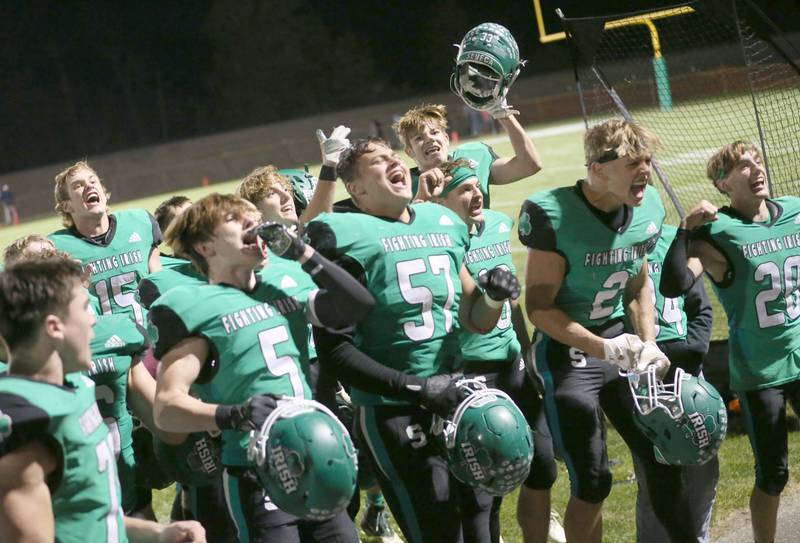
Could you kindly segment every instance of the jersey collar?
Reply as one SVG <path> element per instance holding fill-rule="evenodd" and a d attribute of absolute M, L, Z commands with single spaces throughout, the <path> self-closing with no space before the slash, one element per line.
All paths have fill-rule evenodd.
<path fill-rule="evenodd" d="M 771 218 L 765 223 L 757 222 L 745 217 L 737 210 L 729 206 L 724 206 L 720 211 L 747 224 L 753 224 L 769 228 L 775 224 L 783 214 L 783 207 L 777 202 L 773 200 L 767 199 L 766 204 Z"/>
<path fill-rule="evenodd" d="M 619 234 L 624 233 L 628 228 L 632 222 L 634 209 L 629 206 L 625 205 L 615 211 L 605 212 L 593 206 L 586 197 L 581 187 L 585 180 L 579 180 L 574 187 L 574 190 L 587 207 L 599 221 L 611 230 Z"/>
<path fill-rule="evenodd" d="M 116 232 L 117 222 L 115 215 L 111 214 L 109 216 L 109 228 L 105 233 L 97 236 L 85 236 L 79 232 L 74 225 L 70 228 L 71 233 L 80 239 L 94 245 L 105 247 L 109 245 L 113 240 Z"/>

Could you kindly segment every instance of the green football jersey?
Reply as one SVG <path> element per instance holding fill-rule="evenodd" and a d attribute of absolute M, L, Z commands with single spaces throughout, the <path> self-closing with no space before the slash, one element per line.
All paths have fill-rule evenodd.
<path fill-rule="evenodd" d="M 27 378 L 8 375 L 0 376 L 0 455 L 6 454 L 33 440 L 40 440 L 47 444 L 56 456 L 59 468 L 48 480 L 55 522 L 55 540 L 59 542 L 127 542 L 120 503 L 120 490 L 112 439 L 98 409 L 92 380 L 79 374 L 65 376 L 64 386 L 59 386 Z"/>
<path fill-rule="evenodd" d="M 190 262 L 187 260 L 168 255 L 161 253 L 159 257 L 162 267 L 166 269 L 171 268 L 180 267 Z"/>
<path fill-rule="evenodd" d="M 91 270 L 90 287 L 91 293 L 100 299 L 103 314 L 127 314 L 142 326 L 146 323 L 146 312 L 136 300 L 135 293 L 141 278 L 149 273 L 149 257 L 152 251 L 162 240 L 156 221 L 145 210 L 135 209 L 112 214 L 110 230 L 101 241 L 84 238 L 71 229 L 63 229 L 49 235 L 57 248 L 70 254 L 80 261 L 86 269 Z"/>
<path fill-rule="evenodd" d="M 575 321 L 588 328 L 602 326 L 611 320 L 624 317 L 624 291 L 628 280 L 639 273 L 646 256 L 658 239 L 665 213 L 656 188 L 647 185 L 643 203 L 637 207 L 625 207 L 619 211 L 625 221 L 616 229 L 601 217 L 602 213 L 587 202 L 579 183 L 573 186 L 538 192 L 523 203 L 519 221 L 519 234 L 521 242 L 527 247 L 557 252 L 566 260 L 567 268 L 562 285 L 556 296 L 555 305 Z"/>
<path fill-rule="evenodd" d="M 712 283 L 727 315 L 729 328 L 729 357 L 731 388 L 738 391 L 752 390 L 776 386 L 800 378 L 800 198 L 787 196 L 768 201 L 772 219 L 767 223 L 757 223 L 744 219 L 733 209 L 724 206 L 718 213 L 717 220 L 705 226 L 696 234 L 698 238 L 709 241 L 726 257 L 730 272 L 721 283 Z"/>
<path fill-rule="evenodd" d="M 169 267 L 164 267 L 160 270 L 146 275 L 140 282 L 137 291 L 137 300 L 145 309 L 149 309 L 156 299 L 173 288 L 183 285 L 198 285 L 208 283 L 207 277 L 199 272 L 190 262 L 183 260 L 181 264 L 177 264 Z"/>
<path fill-rule="evenodd" d="M 470 235 L 470 246 L 465 256 L 464 262 L 470 274 L 477 283 L 480 276 L 497 266 L 516 274 L 512 259 L 510 237 L 513 226 L 513 220 L 505 214 L 487 209 L 483 212 L 485 221 Z M 457 360 L 474 360 L 503 362 L 516 359 L 520 355 L 521 348 L 512 324 L 511 311 L 511 303 L 507 300 L 503 306 L 502 313 L 494 329 L 486 334 L 477 334 L 462 328 L 460 335 L 460 353 Z"/>
<path fill-rule="evenodd" d="M 125 315 L 99 315 L 94 328 L 95 336 L 91 342 L 92 360 L 91 369 L 85 373 L 95 382 L 95 393 L 100 412 L 111 434 L 118 465 L 118 472 L 123 493 L 122 502 L 125 510 L 130 511 L 135 503 L 134 456 L 132 435 L 133 423 L 127 405 L 127 396 L 128 374 L 133 358 L 140 355 L 148 346 L 144 330 Z"/>
<path fill-rule="evenodd" d="M 268 278 L 271 273 L 270 266 L 276 264 L 281 264 L 281 269 L 287 268 L 291 273 L 287 273 L 281 280 L 281 286 L 288 295 L 295 297 L 303 304 L 307 304 L 309 294 L 314 291 L 319 289 L 310 276 L 303 270 L 300 264 L 295 261 L 283 258 L 276 255 L 270 251 L 268 251 L 269 264 L 263 269 L 261 273 L 266 273 Z M 313 332 L 313 326 L 309 321 L 308 326 L 308 340 L 305 347 L 305 352 L 301 353 L 308 361 L 317 360 L 317 353 L 314 341 Z"/>
<path fill-rule="evenodd" d="M 459 273 L 470 240 L 465 223 L 452 211 L 438 204 L 424 203 L 410 206 L 411 219 L 408 224 L 362 213 L 324 213 L 306 227 L 312 241 L 322 253 L 338 261 L 348 268 L 354 262 L 363 272 L 364 284 L 377 300 L 370 316 L 355 327 L 354 344 L 373 359 L 396 370 L 424 377 L 447 371 L 458 348 L 458 311 L 461 292 Z M 397 403 L 393 400 L 354 389 L 350 392 L 353 400 L 360 404 Z"/>
<path fill-rule="evenodd" d="M 458 147 L 448 156 L 448 160 L 464 159 L 469 163 L 469 167 L 476 171 L 476 175 L 479 181 L 479 187 L 483 196 L 485 209 L 490 207 L 490 197 L 489 190 L 491 171 L 494 162 L 498 157 L 490 146 L 481 142 L 471 142 Z M 420 173 L 417 167 L 411 170 L 412 186 L 412 193 L 416 195 L 419 184 L 419 177 Z"/>
<path fill-rule="evenodd" d="M 686 338 L 688 329 L 687 315 L 684 310 L 684 297 L 666 298 L 659 292 L 659 288 L 663 263 L 667 252 L 678 230 L 675 226 L 664 224 L 662 228 L 661 236 L 658 241 L 653 252 L 648 255 L 649 286 L 652 292 L 656 319 L 655 330 L 657 342 L 667 341 Z"/>
<path fill-rule="evenodd" d="M 157 299 L 151 308 L 151 319 L 158 330 L 158 339 L 154 355 L 159 359 L 182 339 L 193 336 L 202 336 L 209 342 L 211 350 L 209 358 L 215 360 L 212 374 L 202 386 L 195 389 L 203 401 L 215 404 L 240 404 L 255 394 L 270 392 L 281 395 L 311 399 L 311 392 L 308 383 L 308 362 L 304 351 L 308 343 L 308 322 L 306 318 L 306 303 L 290 293 L 299 282 L 295 268 L 275 260 L 257 275 L 259 282 L 253 291 L 247 292 L 222 284 L 184 285 L 173 288 Z M 225 430 L 223 434 L 222 461 L 227 465 L 247 465 L 246 451 L 249 437 L 247 433 Z"/>

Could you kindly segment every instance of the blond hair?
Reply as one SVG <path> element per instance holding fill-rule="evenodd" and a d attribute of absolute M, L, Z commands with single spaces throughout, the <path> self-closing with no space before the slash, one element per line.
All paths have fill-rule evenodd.
<path fill-rule="evenodd" d="M 636 160 L 652 154 L 662 146 L 657 136 L 642 126 L 622 119 L 611 119 L 588 129 L 584 136 L 584 151 L 587 167 L 594 162 L 606 162 L 623 156 L 632 159 Z"/>
<path fill-rule="evenodd" d="M 717 183 L 721 180 L 727 177 L 746 152 L 753 152 L 760 160 L 762 157 L 760 150 L 755 144 L 749 141 L 737 140 L 717 150 L 707 163 L 706 175 L 720 192 L 725 193 L 719 187 Z"/>
<path fill-rule="evenodd" d="M 185 211 L 177 216 L 170 224 L 165 233 L 165 240 L 172 248 L 175 254 L 184 257 L 188 257 L 199 271 L 204 274 L 208 275 L 208 265 L 206 259 L 194 248 L 197 244 L 211 240 L 217 227 L 225 222 L 231 216 L 237 220 L 249 215 L 257 217 L 258 212 L 254 205 L 248 201 L 235 195 L 212 193 L 196 202 Z"/>
<path fill-rule="evenodd" d="M 272 165 L 268 165 L 255 169 L 246 176 L 235 190 L 235 195 L 257 205 L 262 200 L 266 197 L 275 185 L 281 185 L 290 195 L 294 194 L 293 188 L 290 182 L 286 177 L 279 173 L 276 167 Z"/>
<path fill-rule="evenodd" d="M 414 107 L 407 111 L 397 122 L 391 126 L 404 146 L 409 147 L 411 138 L 415 135 L 423 131 L 427 125 L 432 124 L 445 131 L 448 129 L 447 114 L 446 106 L 439 104 L 422 104 L 424 105 Z"/>
<path fill-rule="evenodd" d="M 54 187 L 55 211 L 61 215 L 63 225 L 67 228 L 71 228 L 74 224 L 72 217 L 64 208 L 64 203 L 69 200 L 68 185 L 70 178 L 74 176 L 79 170 L 84 169 L 90 171 L 96 175 L 97 173 L 86 160 L 81 160 L 70 166 L 57 174 L 54 179 L 55 184 Z M 101 180 L 100 184 L 107 198 L 111 195 Z"/>
<path fill-rule="evenodd" d="M 15 240 L 5 248 L 3 255 L 5 267 L 7 267 L 18 261 L 32 257 L 49 256 L 55 256 L 58 252 L 53 242 L 46 237 L 39 234 L 31 234 Z M 39 249 L 33 249 L 32 246 L 36 243 L 40 243 L 43 247 Z"/>

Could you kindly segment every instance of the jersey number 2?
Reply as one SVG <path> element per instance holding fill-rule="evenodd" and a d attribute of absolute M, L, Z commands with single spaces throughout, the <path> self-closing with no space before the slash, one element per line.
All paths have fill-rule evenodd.
<path fill-rule="evenodd" d="M 754 273 L 754 281 L 761 282 L 768 278 L 768 284 L 769 288 L 758 293 L 755 300 L 759 328 L 767 328 L 784 324 L 788 315 L 790 322 L 800 316 L 800 256 L 790 256 L 784 261 L 783 270 L 783 285 L 781 285 L 781 271 L 777 264 L 770 261 L 764 262 L 757 267 Z M 775 301 L 781 297 L 785 298 L 786 312 L 780 311 L 769 313 L 767 309 L 767 303 Z"/>

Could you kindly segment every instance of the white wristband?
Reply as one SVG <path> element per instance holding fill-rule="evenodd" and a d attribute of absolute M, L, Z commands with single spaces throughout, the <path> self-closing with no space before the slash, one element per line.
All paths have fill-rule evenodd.
<path fill-rule="evenodd" d="M 487 306 L 494 309 L 500 308 L 506 303 L 506 299 L 498 301 L 485 294 L 484 295 L 484 300 Z"/>

